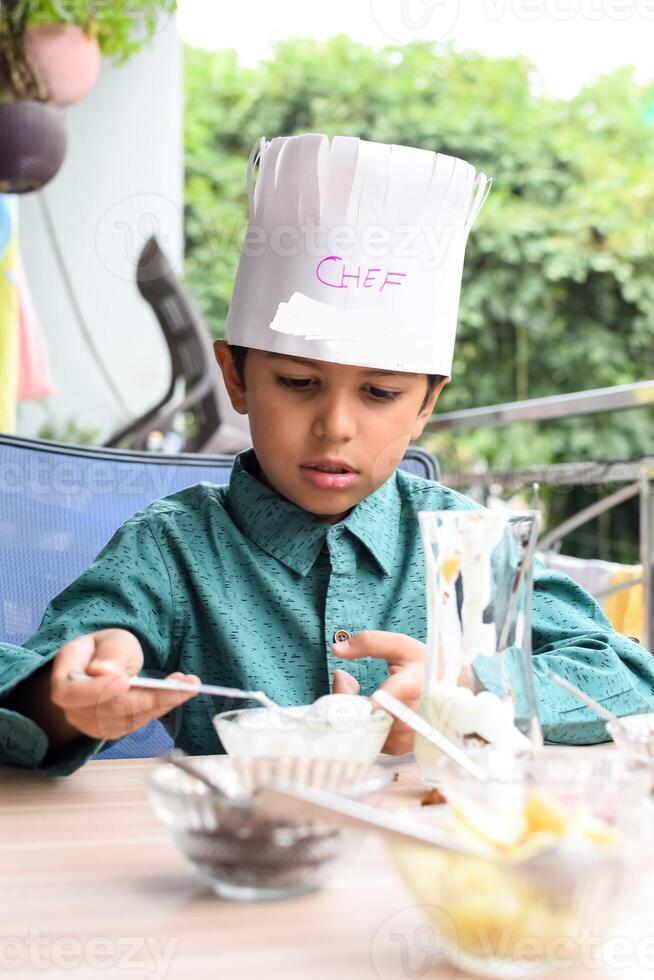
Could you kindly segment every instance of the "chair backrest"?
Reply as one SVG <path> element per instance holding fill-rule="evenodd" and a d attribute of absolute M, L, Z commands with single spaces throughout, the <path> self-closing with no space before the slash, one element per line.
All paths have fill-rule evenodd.
<path fill-rule="evenodd" d="M 223 484 L 229 482 L 234 456 L 181 455 L 171 456 L 79 446 L 0 435 L 0 641 L 19 645 L 36 631 L 48 602 L 85 570 L 115 531 L 130 516 L 156 500 L 202 481 Z M 154 756 L 171 742 L 160 723 L 153 723 L 144 730 L 122 740 L 102 755 L 113 757 Z M 419 476 L 437 480 L 438 471 L 435 459 L 423 450 L 411 447 L 402 463 L 402 468 Z"/>
<path fill-rule="evenodd" d="M 217 451 L 243 448 L 249 444 L 249 430 L 247 418 L 236 413 L 232 407 L 214 358 L 212 340 L 207 324 L 195 300 L 180 282 L 156 238 L 152 237 L 145 244 L 139 258 L 136 275 L 139 292 L 151 307 L 159 323 L 170 354 L 173 388 L 179 378 L 184 380 L 186 409 L 194 418 L 194 430 L 186 438 L 183 450 L 191 452 L 214 451 L 221 427 L 227 426 L 230 430 L 227 441 Z M 168 428 L 174 414 L 171 403 L 160 406 L 154 416 L 148 420 L 148 431 Z M 148 432 L 141 434 L 135 448 L 144 448 Z"/>

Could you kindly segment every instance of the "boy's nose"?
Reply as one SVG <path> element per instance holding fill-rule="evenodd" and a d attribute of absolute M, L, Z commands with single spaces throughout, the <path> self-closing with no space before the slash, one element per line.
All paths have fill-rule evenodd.
<path fill-rule="evenodd" d="M 324 404 L 318 407 L 312 423 L 312 432 L 315 437 L 325 442 L 334 443 L 349 441 L 354 437 L 356 430 L 356 423 L 353 411 L 346 399 L 337 399 Z"/>

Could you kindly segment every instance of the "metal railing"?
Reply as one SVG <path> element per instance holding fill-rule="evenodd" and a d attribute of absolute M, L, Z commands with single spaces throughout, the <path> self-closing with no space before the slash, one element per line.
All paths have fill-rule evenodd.
<path fill-rule="evenodd" d="M 621 591 L 643 583 L 643 638 L 648 649 L 654 651 L 654 456 L 632 461 L 581 462 L 517 469 L 445 474 L 441 481 L 454 489 L 487 488 L 497 485 L 505 489 L 544 484 L 554 486 L 625 484 L 607 497 L 581 510 L 544 535 L 539 544 L 540 548 L 556 546 L 566 534 L 631 498 L 639 496 L 639 547 L 642 575 L 609 591 Z M 520 422 L 539 422 L 584 415 L 611 412 L 654 406 L 654 380 L 638 383 L 446 413 L 432 417 L 425 429 L 426 433 L 448 433 L 485 427 L 496 428 Z"/>

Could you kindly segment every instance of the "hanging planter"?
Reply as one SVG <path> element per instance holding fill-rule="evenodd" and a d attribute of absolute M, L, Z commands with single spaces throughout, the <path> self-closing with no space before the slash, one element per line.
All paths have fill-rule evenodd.
<path fill-rule="evenodd" d="M 47 104 L 48 94 L 46 86 L 25 55 L 23 43 L 28 11 L 24 0 L 5 0 L 3 15 L 0 19 L 0 96 L 3 100 L 0 104 L 0 191 L 7 193 L 27 193 L 41 188 L 54 177 L 63 162 L 66 146 L 66 133 L 60 111 Z"/>
<path fill-rule="evenodd" d="M 66 147 L 66 133 L 60 110 L 41 102 L 29 100 L 0 103 L 0 193 L 27 193 L 40 189 L 56 175 L 64 159 Z"/>
<path fill-rule="evenodd" d="M 66 151 L 66 136 L 61 108 L 75 104 L 88 93 L 97 79 L 102 55 L 119 64 L 125 63 L 153 38 L 163 17 L 173 15 L 177 0 L 0 0 L 0 192 L 26 193 L 41 188 L 53 178 L 61 166 Z"/>
<path fill-rule="evenodd" d="M 46 86 L 51 103 L 58 107 L 68 107 L 78 102 L 86 96 L 96 83 L 100 69 L 101 55 L 98 41 L 78 26 L 65 24 L 45 24 L 26 28 L 23 44 L 25 55 Z"/>

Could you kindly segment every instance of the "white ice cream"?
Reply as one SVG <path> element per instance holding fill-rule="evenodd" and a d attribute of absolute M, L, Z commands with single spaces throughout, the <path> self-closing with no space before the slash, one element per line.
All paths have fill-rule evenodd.
<path fill-rule="evenodd" d="M 214 717 L 214 724 L 225 750 L 230 756 L 242 758 L 269 757 L 291 757 L 337 759 L 359 762 L 372 762 L 380 752 L 392 723 L 392 718 L 384 711 L 374 708 L 368 699 L 357 695 L 331 694 L 320 698 L 312 704 L 288 708 L 282 713 L 266 708 L 248 709 L 233 715 L 231 719 L 218 715 Z"/>
<path fill-rule="evenodd" d="M 477 735 L 496 748 L 513 752 L 529 749 L 531 745 L 530 740 L 515 727 L 513 704 L 509 701 L 503 701 L 489 690 L 475 694 L 469 688 L 450 685 L 441 685 L 428 697 L 423 697 L 418 708 L 418 713 L 459 747 L 466 748 L 470 736 Z M 415 748 L 416 760 L 420 768 L 423 779 L 427 782 L 435 782 L 431 775 L 434 768 L 442 756 L 439 750 L 419 736 L 416 736 Z"/>

